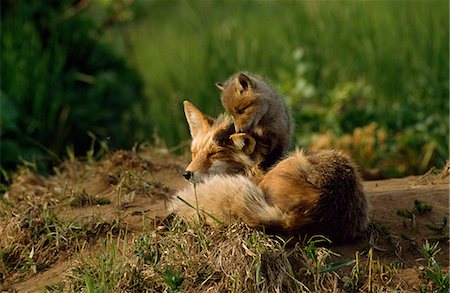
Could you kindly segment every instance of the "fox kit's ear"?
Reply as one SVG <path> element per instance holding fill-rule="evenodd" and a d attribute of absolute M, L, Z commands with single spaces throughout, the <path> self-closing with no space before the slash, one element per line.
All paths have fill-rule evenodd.
<path fill-rule="evenodd" d="M 196 137 L 200 133 L 208 130 L 212 125 L 214 121 L 211 117 L 207 115 L 202 112 L 192 104 L 186 100 L 183 102 L 185 115 L 187 120 L 192 138 Z"/>
<path fill-rule="evenodd" d="M 241 73 L 237 76 L 236 80 L 236 84 L 238 89 L 242 92 L 242 91 L 246 91 L 249 89 L 254 88 L 254 83 L 250 77 L 242 73 Z"/>
<path fill-rule="evenodd" d="M 231 141 L 232 139 L 234 145 L 239 149 L 243 150 L 247 155 L 251 155 L 254 151 L 256 144 L 256 143 L 255 139 L 251 136 L 245 133 L 235 133 L 231 135 L 230 136 Z"/>
<path fill-rule="evenodd" d="M 214 85 L 216 85 L 216 87 L 223 91 L 225 87 L 225 83 L 223 82 L 218 82 Z"/>

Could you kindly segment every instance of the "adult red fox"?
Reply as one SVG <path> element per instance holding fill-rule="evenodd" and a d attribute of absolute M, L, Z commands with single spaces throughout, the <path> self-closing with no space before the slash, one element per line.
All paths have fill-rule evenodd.
<path fill-rule="evenodd" d="M 355 164 L 346 156 L 335 150 L 307 153 L 303 151 L 297 151 L 277 164 L 268 172 L 257 177 L 252 174 L 260 174 L 257 167 L 259 157 L 252 157 L 255 147 L 259 143 L 251 136 L 244 133 L 233 134 L 226 131 L 223 123 L 224 115 L 215 120 L 204 114 L 190 104 L 185 102 L 185 108 L 192 137 L 192 161 L 186 170 L 190 175 L 185 178 L 195 180 L 193 184 L 177 192 L 169 205 L 171 210 L 190 221 L 200 218 L 209 224 L 227 223 L 241 218 L 248 226 L 264 228 L 274 233 L 287 234 L 320 234 L 328 237 L 337 242 L 348 241 L 360 235 L 365 229 L 368 223 L 367 210 L 367 202 Z"/>
<path fill-rule="evenodd" d="M 258 142 L 264 142 L 268 147 L 268 153 L 260 164 L 263 169 L 267 169 L 279 160 L 285 155 L 289 147 L 292 134 L 293 133 L 291 119 L 287 108 L 282 99 L 272 88 L 269 84 L 261 79 L 246 73 L 238 73 L 225 82 L 216 83 L 217 87 L 222 90 L 221 99 L 224 108 L 232 115 L 235 129 L 235 132 L 244 132 L 258 137 Z"/>
<path fill-rule="evenodd" d="M 198 182 L 213 174 L 247 174 L 253 171 L 255 172 L 259 170 L 258 166 L 264 156 L 268 152 L 266 146 L 262 143 L 256 144 L 255 140 L 250 136 L 243 133 L 235 133 L 232 121 L 229 116 L 222 114 L 216 120 L 202 112 L 189 102 L 184 100 L 184 110 L 192 138 L 191 149 L 192 160 L 183 174 L 186 179 Z"/>

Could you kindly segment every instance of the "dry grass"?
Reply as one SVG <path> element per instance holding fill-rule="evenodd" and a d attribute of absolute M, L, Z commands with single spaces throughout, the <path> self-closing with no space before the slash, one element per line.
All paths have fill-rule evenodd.
<path fill-rule="evenodd" d="M 448 267 L 442 266 L 437 260 L 448 237 L 447 219 L 429 225 L 423 222 L 422 216 L 418 211 L 415 226 L 426 226 L 433 234 L 424 245 L 407 236 L 415 230 L 408 217 L 403 237 L 382 224 L 373 222 L 365 237 L 344 257 L 335 253 L 336 247 L 320 236 L 288 239 L 249 228 L 239 221 L 227 226 L 212 228 L 200 222 L 189 224 L 175 215 L 162 220 L 149 217 L 147 210 L 172 194 L 171 190 L 156 179 L 156 172 L 173 167 L 166 158 L 160 159 L 155 155 L 120 151 L 99 162 L 80 162 L 74 159 L 65 163 L 49 178 L 40 177 L 32 171 L 24 169 L 17 173 L 7 194 L 0 199 L 0 266 L 2 290 L 12 289 L 24 280 L 64 260 L 70 263 L 68 273 L 52 277 L 46 284 L 45 290 L 56 292 L 155 292 L 227 292 L 376 292 L 397 291 L 445 292 L 448 288 Z M 406 267 L 403 257 L 412 249 L 418 257 L 413 266 Z M 143 160 L 144 155 L 152 160 Z"/>
<path fill-rule="evenodd" d="M 98 288 L 103 288 L 107 291 L 121 291 L 136 288 L 159 291 L 220 292 L 226 291 L 273 292 L 325 291 L 337 289 L 341 281 L 330 260 L 332 253 L 329 249 L 317 246 L 318 242 L 313 240 L 305 245 L 298 243 L 289 243 L 279 237 L 268 235 L 262 231 L 252 230 L 240 222 L 219 230 L 198 224 L 189 227 L 182 219 L 174 218 L 165 226 L 160 226 L 159 231 L 146 235 L 139 235 L 126 250 L 116 248 L 127 241 L 125 236 L 120 240 L 112 238 L 96 258 L 82 260 L 73 271 L 67 286 L 76 290 L 85 286 L 86 275 L 93 279 Z M 104 279 L 102 270 L 105 260 L 115 260 L 105 270 L 111 275 L 128 277 Z M 134 282 L 130 284 L 130 280 L 139 280 L 138 285 Z M 118 251 L 122 252 L 120 256 L 116 255 Z"/>

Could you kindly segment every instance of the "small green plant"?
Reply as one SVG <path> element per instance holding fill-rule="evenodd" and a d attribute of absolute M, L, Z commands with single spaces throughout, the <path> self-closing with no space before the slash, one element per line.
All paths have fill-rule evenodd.
<path fill-rule="evenodd" d="M 155 265 L 160 261 L 161 257 L 161 252 L 158 245 L 153 240 L 152 236 L 148 235 L 143 235 L 145 236 L 142 236 L 134 242 L 135 246 L 135 248 L 133 252 L 135 256 L 140 257 L 138 258 L 142 259 L 145 264 L 154 265 Z"/>
<path fill-rule="evenodd" d="M 163 279 L 165 283 L 169 288 L 169 292 L 177 292 L 181 290 L 182 288 L 182 284 L 184 280 L 184 277 L 178 272 L 166 266 L 166 267 L 163 273 Z"/>
<path fill-rule="evenodd" d="M 400 239 L 404 240 L 412 247 L 417 249 L 418 245 L 417 247 L 417 239 L 415 237 L 411 237 L 404 233 L 401 233 L 400 235 Z M 398 247 L 401 248 L 401 246 Z"/>
<path fill-rule="evenodd" d="M 344 260 L 328 263 L 328 259 L 332 256 L 338 256 L 340 255 L 328 249 L 319 245 L 319 244 L 324 243 L 331 243 L 330 240 L 322 236 L 312 236 L 308 241 L 306 246 L 302 249 L 303 261 L 307 271 L 307 275 L 311 275 L 313 278 L 313 287 L 316 292 L 323 290 L 323 288 L 319 285 L 323 283 L 322 278 L 328 277 L 326 273 L 334 272 L 343 267 L 354 263 L 354 260 Z"/>
<path fill-rule="evenodd" d="M 436 232 L 440 235 L 445 234 L 446 230 L 447 232 L 448 224 L 448 217 L 443 217 L 443 219 L 439 222 L 437 226 L 434 226 L 430 224 L 426 224 L 425 226 L 431 230 Z"/>
<path fill-rule="evenodd" d="M 419 200 L 415 200 L 414 203 L 414 208 L 420 216 L 431 211 L 432 210 L 432 206 L 423 202 Z"/>
<path fill-rule="evenodd" d="M 355 292 L 359 290 L 365 283 L 368 273 L 366 269 L 367 269 L 365 265 L 361 260 L 361 254 L 358 250 L 355 254 L 355 256 L 354 265 L 349 275 L 342 278 L 344 283 L 343 284 L 343 289 L 347 292 Z M 371 247 L 368 251 L 370 252 Z"/>
<path fill-rule="evenodd" d="M 431 268 L 427 268 L 425 272 L 425 278 L 432 282 L 435 290 L 435 292 L 444 293 L 448 292 L 449 288 L 449 274 L 442 271 L 441 265 L 439 263 L 435 262 L 432 266 Z"/>
<path fill-rule="evenodd" d="M 422 215 L 431 211 L 432 210 L 432 206 L 425 203 L 419 200 L 415 200 L 414 203 L 414 208 L 410 210 L 406 209 L 407 208 L 399 209 L 396 211 L 397 215 L 411 221 L 411 225 L 413 229 L 416 229 L 417 223 L 416 219 L 417 215 Z M 406 228 L 408 226 L 406 222 L 404 221 L 403 223 Z"/>
<path fill-rule="evenodd" d="M 424 277 L 432 283 L 433 289 L 436 292 L 448 292 L 449 288 L 449 274 L 443 272 L 441 266 L 435 259 L 436 255 L 442 250 L 438 247 L 440 242 L 436 242 L 433 244 L 431 246 L 427 239 L 420 250 L 420 251 L 427 263 L 427 268 L 425 269 L 425 273 Z"/>
<path fill-rule="evenodd" d="M 431 239 L 439 241 L 442 240 L 447 240 L 449 239 L 448 230 L 448 217 L 443 217 L 443 219 L 436 225 L 429 224 L 425 224 L 426 227 L 432 231 L 436 232 L 438 234 L 437 237 L 434 237 Z"/>
<path fill-rule="evenodd" d="M 435 242 L 434 244 L 430 245 L 427 239 L 420 250 L 421 253 L 424 257 L 427 262 L 427 267 L 429 268 L 436 262 L 435 259 L 436 255 L 438 254 L 441 249 L 439 247 L 439 242 Z"/>
<path fill-rule="evenodd" d="M 86 292 L 89 293 L 105 293 L 107 292 L 105 287 L 103 286 L 98 287 L 100 288 L 95 288 L 94 282 L 93 278 L 89 275 L 86 275 L 85 278 Z"/>
<path fill-rule="evenodd" d="M 146 285 L 141 276 L 141 270 L 134 270 L 130 262 L 131 259 L 123 252 L 128 252 L 127 233 L 125 228 L 116 236 L 111 233 L 107 233 L 105 238 L 101 239 L 102 249 L 95 257 L 91 257 L 83 258 L 78 261 L 78 265 L 73 268 L 70 277 L 73 288 L 77 292 L 84 288 L 89 292 L 110 292 L 120 288 L 126 288 L 137 279 L 143 282 L 136 282 L 133 286 L 140 288 Z"/>

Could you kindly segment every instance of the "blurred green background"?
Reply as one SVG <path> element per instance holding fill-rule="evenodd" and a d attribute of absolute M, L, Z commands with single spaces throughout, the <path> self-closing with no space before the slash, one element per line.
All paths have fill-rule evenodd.
<path fill-rule="evenodd" d="M 129 0 L 34 1 L 2 0 L 1 40 L 1 161 L 3 170 L 10 170 L 24 161 L 34 162 L 43 169 L 64 159 L 71 148 L 78 155 L 99 147 L 101 141 L 111 148 L 130 148 L 136 143 L 158 143 L 173 149 L 190 138 L 181 102 L 186 98 L 213 117 L 223 111 L 215 84 L 242 70 L 262 76 L 285 98 L 296 124 L 295 142 L 299 147 L 320 148 L 337 147 L 350 153 L 364 169 L 378 169 L 386 176 L 400 176 L 423 173 L 433 166 L 441 168 L 448 158 L 449 98 L 449 16 L 448 1 L 225 1 L 219 0 L 197 1 Z"/>

